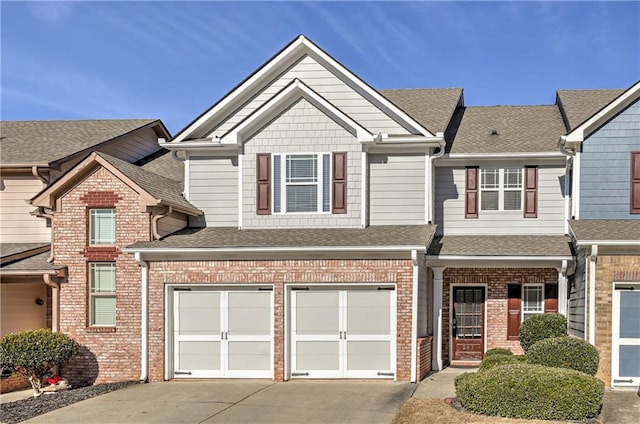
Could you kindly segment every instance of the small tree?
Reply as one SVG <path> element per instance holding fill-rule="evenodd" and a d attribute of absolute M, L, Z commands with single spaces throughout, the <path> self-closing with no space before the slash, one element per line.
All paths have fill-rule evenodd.
<path fill-rule="evenodd" d="M 65 362 L 79 353 L 79 344 L 65 334 L 52 332 L 48 328 L 5 335 L 0 340 L 0 365 L 4 368 L 10 369 L 28 378 L 34 391 L 34 396 L 39 396 L 41 392 L 42 381 L 44 377 L 52 368 Z"/>

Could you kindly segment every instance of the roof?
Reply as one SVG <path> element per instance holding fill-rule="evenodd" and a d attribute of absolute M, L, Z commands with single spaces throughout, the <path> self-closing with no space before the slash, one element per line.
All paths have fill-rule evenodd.
<path fill-rule="evenodd" d="M 462 153 L 513 153 L 536 152 L 554 152 L 558 150 L 557 146 L 560 135 L 566 133 L 560 112 L 555 105 L 543 105 L 541 106 L 478 106 L 461 108 L 456 114 L 461 113 L 455 120 L 460 120 L 459 126 L 452 142 L 447 145 L 447 152 L 455 154 Z"/>
<path fill-rule="evenodd" d="M 37 251 L 47 247 L 51 244 L 47 242 L 41 242 L 39 243 L 0 243 L 0 254 L 2 259 L 2 263 L 4 263 L 6 259 L 11 260 L 10 257 L 15 256 L 21 254 L 27 254 L 31 251 Z"/>
<path fill-rule="evenodd" d="M 377 91 L 426 128 L 433 132 L 444 132 L 446 129 L 462 94 L 463 88 L 439 88 L 437 89 L 386 89 Z"/>
<path fill-rule="evenodd" d="M 436 227 L 432 225 L 406 225 L 404 226 L 371 226 L 364 229 L 354 228 L 307 228 L 285 229 L 244 229 L 240 230 L 235 227 L 219 227 L 191 228 L 179 231 L 158 241 L 150 242 L 139 242 L 127 247 L 133 250 L 140 249 L 178 249 L 191 248 L 195 249 L 238 248 L 299 248 L 304 247 L 321 248 L 360 247 L 394 247 L 401 246 L 409 248 L 418 246 L 426 248 L 431 241 Z"/>
<path fill-rule="evenodd" d="M 563 236 L 529 235 L 513 235 L 493 236 L 480 235 L 476 236 L 446 236 L 435 238 L 428 251 L 427 255 L 454 256 L 529 256 L 552 257 L 563 256 L 572 257 L 569 237 Z"/>
<path fill-rule="evenodd" d="M 138 166 L 145 170 L 162 176 L 169 179 L 180 182 L 183 187 L 184 179 L 184 162 L 173 157 L 169 150 L 163 149 L 135 163 Z"/>
<path fill-rule="evenodd" d="M 14 273 L 22 273 L 27 274 L 34 273 L 38 274 L 45 273 L 52 273 L 59 269 L 66 268 L 63 266 L 58 266 L 48 262 L 50 255 L 51 254 L 47 251 L 42 253 L 19 260 L 10 263 L 2 266 L 0 269 L 1 273 L 5 273 L 9 272 Z"/>
<path fill-rule="evenodd" d="M 111 140 L 153 123 L 163 124 L 158 120 L 152 119 L 128 119 L 126 120 L 79 120 L 57 121 L 0 121 L 0 156 L 2 164 L 17 163 L 26 163 L 49 164 L 66 157 Z"/>
<path fill-rule="evenodd" d="M 611 102 L 626 90 L 621 89 L 601 89 L 597 90 L 557 90 L 558 105 L 563 111 L 566 118 L 566 131 L 570 131 L 578 126 Z"/>
<path fill-rule="evenodd" d="M 595 242 L 619 242 L 622 244 L 629 242 L 635 242 L 640 243 L 640 219 L 632 220 L 570 220 L 569 224 L 572 232 L 579 243 L 586 242 L 594 242 L 593 244 L 599 244 Z"/>

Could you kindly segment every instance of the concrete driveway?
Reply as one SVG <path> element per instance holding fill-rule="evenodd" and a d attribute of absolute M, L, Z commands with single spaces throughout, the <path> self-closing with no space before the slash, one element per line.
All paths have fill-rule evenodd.
<path fill-rule="evenodd" d="M 390 423 L 400 408 L 415 390 L 416 384 L 387 382 L 359 382 L 299 381 L 282 383 L 260 380 L 221 380 L 217 381 L 176 381 L 136 385 L 71 405 L 24 422 L 27 423 L 247 423 Z"/>

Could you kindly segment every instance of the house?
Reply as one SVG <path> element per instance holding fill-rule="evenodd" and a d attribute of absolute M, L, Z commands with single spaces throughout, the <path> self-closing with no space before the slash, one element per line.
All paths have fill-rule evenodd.
<path fill-rule="evenodd" d="M 521 321 L 534 314 L 557 312 L 571 316 L 580 258 L 576 258 L 571 195 L 575 161 L 557 143 L 585 113 L 597 113 L 610 99 L 581 97 L 570 106 L 575 91 L 560 92 L 554 105 L 466 107 L 462 89 L 376 90 L 305 37 L 299 36 L 172 138 L 160 134 L 157 141 L 184 170 L 181 178 L 166 178 L 167 163 L 138 166 L 104 151 L 91 153 L 30 199 L 33 207 L 54 216 L 50 266 L 62 268 L 59 311 L 51 325 L 82 343 L 84 351 L 61 371 L 75 384 L 136 379 L 148 381 L 189 378 L 266 378 L 275 380 L 340 378 L 387 379 L 418 382 L 430 371 L 450 365 L 477 365 L 486 350 L 499 346 L 519 351 L 518 331 Z"/>
<path fill-rule="evenodd" d="M 640 253 L 640 81 L 626 90 L 593 90 L 570 92 L 558 92 L 558 99 L 562 106 L 568 131 L 560 140 L 560 149 L 567 155 L 571 168 L 572 201 L 569 228 L 577 261 L 575 277 L 571 285 L 569 317 L 571 335 L 586 339 L 598 349 L 601 358 L 598 376 L 609 386 L 638 386 L 640 380 Z M 601 108 L 594 108 L 592 100 L 599 97 Z"/>

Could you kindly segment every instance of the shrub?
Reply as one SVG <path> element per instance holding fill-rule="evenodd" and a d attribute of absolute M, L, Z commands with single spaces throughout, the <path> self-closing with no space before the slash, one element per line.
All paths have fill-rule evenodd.
<path fill-rule="evenodd" d="M 517 356 L 512 355 L 498 354 L 493 354 L 495 355 L 485 356 L 480 365 L 479 371 L 485 371 L 499 365 L 510 363 L 521 363 Z"/>
<path fill-rule="evenodd" d="M 533 344 L 529 349 L 527 354 L 530 363 L 559 368 L 567 368 L 583 372 L 590 375 L 595 375 L 598 369 L 599 361 L 599 353 L 596 348 L 584 340 L 566 336 L 541 340 Z"/>
<path fill-rule="evenodd" d="M 493 348 L 485 352 L 484 357 L 485 358 L 486 358 L 493 355 L 513 355 L 513 354 L 510 349 L 502 348 Z"/>
<path fill-rule="evenodd" d="M 468 410 L 485 415 L 532 419 L 553 420 L 582 420 L 597 416 L 599 412 L 604 391 L 604 384 L 599 379 L 574 370 L 555 368 L 529 364 L 506 364 L 485 371 L 469 375 L 463 375 L 456 380 L 456 394 L 462 405 Z"/>
<path fill-rule="evenodd" d="M 519 330 L 519 338 L 521 346 L 526 353 L 530 347 L 536 342 L 543 339 L 563 336 L 567 334 L 567 322 L 565 317 L 560 314 L 542 314 L 532 316 L 523 321 Z"/>
<path fill-rule="evenodd" d="M 34 396 L 38 396 L 41 392 L 42 379 L 52 368 L 68 360 L 79 352 L 79 344 L 63 333 L 54 333 L 47 329 L 36 330 L 10 334 L 0 338 L 0 365 L 4 368 L 10 369 L 28 378 L 34 390 Z"/>

